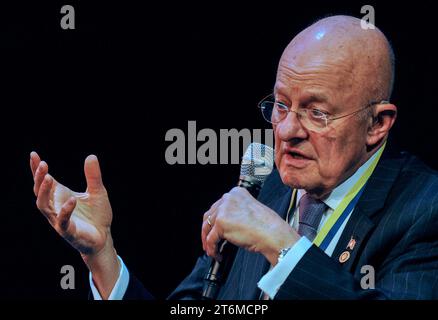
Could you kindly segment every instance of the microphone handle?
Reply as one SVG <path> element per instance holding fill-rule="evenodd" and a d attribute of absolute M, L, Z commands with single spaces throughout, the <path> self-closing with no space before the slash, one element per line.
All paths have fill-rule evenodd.
<path fill-rule="evenodd" d="M 202 295 L 202 300 L 212 300 L 216 299 L 222 286 L 225 282 L 233 264 L 238 250 L 238 247 L 226 241 L 223 241 L 219 251 L 222 257 L 222 261 L 220 262 L 213 259 L 211 263 L 208 271 L 204 279 L 204 283 Z M 240 176 L 238 186 L 242 187 L 248 190 L 253 197 L 257 198 L 258 195 L 261 188 L 261 183 L 252 177 L 248 176 Z"/>

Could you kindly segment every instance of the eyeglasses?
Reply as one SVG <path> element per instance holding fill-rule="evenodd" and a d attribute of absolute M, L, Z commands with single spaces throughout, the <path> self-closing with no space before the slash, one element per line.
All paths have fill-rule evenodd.
<path fill-rule="evenodd" d="M 274 95 L 270 94 L 259 102 L 259 107 L 265 120 L 273 124 L 277 124 L 284 120 L 289 112 L 294 112 L 296 115 L 302 126 L 309 130 L 319 132 L 324 131 L 332 121 L 347 117 L 358 113 L 366 109 L 371 106 L 378 104 L 388 104 L 389 102 L 385 100 L 378 102 L 375 101 L 360 109 L 354 111 L 348 114 L 333 117 L 325 112 L 315 108 L 307 108 L 295 110 L 292 110 L 284 104 L 275 100 Z"/>

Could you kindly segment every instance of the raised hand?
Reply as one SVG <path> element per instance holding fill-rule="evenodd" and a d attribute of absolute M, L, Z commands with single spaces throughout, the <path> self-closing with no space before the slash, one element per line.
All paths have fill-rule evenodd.
<path fill-rule="evenodd" d="M 99 164 L 96 156 L 90 155 L 85 161 L 84 169 L 87 182 L 87 188 L 86 192 L 82 193 L 75 192 L 61 184 L 48 174 L 48 164 L 41 160 L 37 153 L 32 152 L 30 162 L 34 180 L 34 192 L 37 197 L 37 207 L 44 215 L 55 230 L 82 254 L 91 254 L 99 252 L 104 246 L 110 232 L 110 227 L 112 219 L 112 211 L 106 190 L 102 182 Z"/>
<path fill-rule="evenodd" d="M 91 155 L 85 159 L 84 170 L 88 189 L 82 193 L 74 192 L 54 179 L 48 172 L 48 166 L 46 162 L 41 160 L 37 152 L 32 152 L 30 156 L 30 165 L 34 180 L 34 192 L 37 197 L 36 203 L 38 208 L 48 220 L 53 228 L 76 249 L 80 252 L 85 262 L 93 274 L 93 278 L 102 296 L 108 296 L 118 276 L 119 266 L 110 231 L 112 216 L 112 211 L 107 192 L 103 184 L 97 156 Z"/>

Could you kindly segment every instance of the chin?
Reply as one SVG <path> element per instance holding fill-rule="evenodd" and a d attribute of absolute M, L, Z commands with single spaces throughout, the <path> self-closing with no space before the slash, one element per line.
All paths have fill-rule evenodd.
<path fill-rule="evenodd" d="M 313 174 L 306 172 L 308 170 L 302 170 L 292 169 L 289 167 L 284 168 L 280 168 L 279 173 L 283 183 L 288 186 L 295 189 L 303 189 L 307 191 L 312 190 L 319 190 L 321 186 L 320 182 L 317 177 L 311 175 Z"/>
<path fill-rule="evenodd" d="M 292 188 L 299 189 L 304 189 L 305 187 L 304 181 L 302 181 L 302 177 L 298 177 L 296 173 L 293 173 L 287 170 L 279 170 L 280 176 L 282 180 L 283 184 L 284 184 Z"/>

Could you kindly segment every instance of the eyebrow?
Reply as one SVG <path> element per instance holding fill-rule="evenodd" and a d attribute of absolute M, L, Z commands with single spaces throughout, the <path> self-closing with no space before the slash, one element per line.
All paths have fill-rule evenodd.
<path fill-rule="evenodd" d="M 307 102 L 315 102 L 313 101 L 320 102 L 326 102 L 329 100 L 327 95 L 323 94 L 325 93 L 320 93 L 312 92 L 314 93 L 310 93 L 304 100 Z"/>
<path fill-rule="evenodd" d="M 324 103 L 329 101 L 329 99 L 327 95 L 321 92 L 311 92 L 307 94 L 309 95 L 305 95 L 305 99 L 303 100 L 307 103 L 314 102 L 320 102 Z M 272 92 L 273 96 L 275 97 L 279 90 L 275 86 Z"/>

